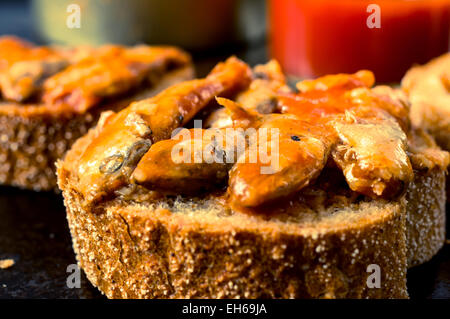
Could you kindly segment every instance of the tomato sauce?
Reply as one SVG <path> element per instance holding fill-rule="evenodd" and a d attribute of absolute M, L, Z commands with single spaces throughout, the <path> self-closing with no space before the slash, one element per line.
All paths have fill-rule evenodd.
<path fill-rule="evenodd" d="M 380 0 L 376 1 L 366 0 L 269 0 L 270 48 L 270 55 L 280 61 L 287 74 L 304 78 L 315 77 L 333 73 L 351 73 L 361 69 L 368 69 L 374 71 L 378 82 L 397 82 L 414 63 L 423 63 L 449 50 L 450 24 L 450 0 Z M 371 4 L 378 4 L 380 20 L 376 20 L 374 8 L 367 8 Z M 374 27 L 373 21 L 380 21 L 380 28 Z M 367 21 L 372 22 L 370 29 Z"/>

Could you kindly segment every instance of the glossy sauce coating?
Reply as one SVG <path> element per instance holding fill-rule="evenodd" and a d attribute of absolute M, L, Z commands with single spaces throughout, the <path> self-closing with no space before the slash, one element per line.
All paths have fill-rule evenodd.
<path fill-rule="evenodd" d="M 199 111 L 210 103 L 217 96 L 230 94 L 244 89 L 250 84 L 250 70 L 247 65 L 235 58 L 230 58 L 225 62 L 216 66 L 206 78 L 197 80 L 187 81 L 173 86 L 152 98 L 134 103 L 120 112 L 107 118 L 97 129 L 97 133 L 95 137 L 80 156 L 77 170 L 83 190 L 87 198 L 93 201 L 98 199 L 128 182 L 129 178 L 137 163 L 133 162 L 129 165 L 124 165 L 127 154 L 126 150 L 132 148 L 134 144 L 146 141 L 150 144 L 170 138 L 175 129 L 188 123 Z M 110 158 L 123 162 L 116 165 L 120 168 L 111 173 L 102 173 L 99 168 Z"/>
<path fill-rule="evenodd" d="M 412 179 L 412 170 L 406 151 L 406 136 L 400 126 L 408 127 L 408 120 L 404 120 L 408 110 L 407 106 L 390 98 L 388 94 L 379 94 L 367 88 L 373 84 L 373 75 L 367 71 L 362 71 L 352 75 L 335 75 L 303 82 L 296 86 L 302 91 L 297 94 L 281 94 L 278 98 L 280 111 L 285 114 L 295 115 L 297 119 L 279 117 L 275 121 L 276 115 L 266 116 L 255 121 L 258 127 L 277 127 L 280 131 L 279 151 L 280 166 L 271 174 L 261 174 L 261 163 L 237 163 L 230 172 L 229 190 L 232 206 L 256 207 L 293 194 L 313 182 L 328 161 L 328 155 L 332 153 L 332 158 L 342 170 L 351 189 L 371 197 L 395 197 L 404 189 L 404 185 Z M 235 116 L 240 113 L 239 108 L 235 107 Z M 249 120 L 244 116 L 244 123 Z"/>
<path fill-rule="evenodd" d="M 3 99 L 14 102 L 23 103 L 38 103 L 53 111 L 64 111 L 74 113 L 83 113 L 100 104 L 106 99 L 119 97 L 124 94 L 138 90 L 144 85 L 151 87 L 163 75 L 172 69 L 188 66 L 191 58 L 184 52 L 173 47 L 161 46 L 142 46 L 126 47 L 115 45 L 107 45 L 96 48 L 90 47 L 63 48 L 37 46 L 14 37 L 0 37 L 0 87 Z"/>
<path fill-rule="evenodd" d="M 174 138 L 160 141 L 154 144 L 141 160 L 132 175 L 132 180 L 138 184 L 144 184 L 147 188 L 162 190 L 167 193 L 182 194 L 197 194 L 202 191 L 214 189 L 221 186 L 228 176 L 228 171 L 237 160 L 241 151 L 236 146 L 240 143 L 228 143 L 227 139 L 240 140 L 241 146 L 246 147 L 244 132 L 224 129 L 184 129 Z"/>
<path fill-rule="evenodd" d="M 397 99 L 392 89 L 385 87 L 370 89 L 373 82 L 373 78 L 368 71 L 361 71 L 352 75 L 343 75 L 328 76 L 311 81 L 302 82 L 297 85 L 301 92 L 280 97 L 280 108 L 282 113 L 294 114 L 312 123 L 327 126 L 336 140 L 332 151 L 333 159 L 342 170 L 351 189 L 372 197 L 395 197 L 403 188 L 404 184 L 412 180 L 412 171 L 406 151 L 406 135 L 403 130 L 409 130 L 408 106 Z"/>
<path fill-rule="evenodd" d="M 47 79 L 43 85 L 44 90 L 43 99 L 44 103 L 54 108 L 68 108 L 78 112 L 84 112 L 106 98 L 119 95 L 129 91 L 147 81 L 151 83 L 152 73 L 164 73 L 169 66 L 186 65 L 189 61 L 189 57 L 177 49 L 170 47 L 158 47 L 138 46 L 130 48 L 112 45 L 103 47 L 90 56 L 70 66 L 63 71 Z"/>
<path fill-rule="evenodd" d="M 233 57 L 218 66 L 204 79 L 185 82 L 170 88 L 153 98 L 133 104 L 119 113 L 107 116 L 97 129 L 96 135 L 79 158 L 78 167 L 79 184 L 88 202 L 96 201 L 124 186 L 137 183 L 151 191 L 172 194 L 198 195 L 215 188 L 227 188 L 227 202 L 233 209 L 258 211 L 263 206 L 276 203 L 300 193 L 308 186 L 312 186 L 323 170 L 331 165 L 340 169 L 350 189 L 354 192 L 372 197 L 390 198 L 398 195 L 413 176 L 406 150 L 406 135 L 402 129 L 410 124 L 402 116 L 407 113 L 407 105 L 398 100 L 394 92 L 386 88 L 371 90 L 374 80 L 370 71 L 362 71 L 355 74 L 339 74 L 297 84 L 300 93 L 286 93 L 284 80 L 275 78 L 262 81 L 242 62 Z M 179 134 L 176 139 L 170 139 L 173 130 L 186 124 L 217 96 L 241 98 L 242 103 L 219 97 L 217 101 L 229 117 L 226 125 L 218 129 L 199 129 L 200 136 L 191 129 L 181 143 L 195 149 L 196 142 L 214 142 L 211 132 L 226 132 L 226 128 L 241 129 L 252 129 L 258 134 L 261 129 L 278 131 L 278 136 L 260 140 L 248 133 L 244 140 L 245 150 L 225 163 L 201 161 L 196 163 L 191 152 L 190 163 L 178 163 L 173 160 L 173 149 L 180 145 Z M 277 101 L 273 113 L 261 113 L 251 101 L 264 100 L 269 94 Z M 278 157 L 276 163 L 264 161 L 258 155 L 255 161 L 250 161 L 251 149 L 261 147 Z M 209 153 L 214 157 L 222 157 L 232 150 L 218 142 L 212 150 L 201 147 L 198 151 Z"/>
<path fill-rule="evenodd" d="M 56 73 L 66 67 L 69 62 L 67 58 L 62 51 L 54 48 L 46 47 L 37 47 L 29 43 L 14 37 L 5 36 L 0 38 L 0 87 L 3 98 L 10 101 L 21 102 L 25 101 L 37 93 L 41 86 L 44 79 Z"/>

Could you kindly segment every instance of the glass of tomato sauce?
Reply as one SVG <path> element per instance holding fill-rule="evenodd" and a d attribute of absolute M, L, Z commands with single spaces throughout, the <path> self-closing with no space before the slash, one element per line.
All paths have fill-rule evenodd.
<path fill-rule="evenodd" d="M 287 74 L 301 78 L 310 78 L 332 73 L 353 72 L 362 69 L 368 69 L 374 72 L 378 82 L 398 82 L 413 64 L 425 62 L 448 51 L 450 39 L 450 0 L 283 0 L 268 0 L 269 5 L 270 45 L 270 55 L 280 61 Z"/>

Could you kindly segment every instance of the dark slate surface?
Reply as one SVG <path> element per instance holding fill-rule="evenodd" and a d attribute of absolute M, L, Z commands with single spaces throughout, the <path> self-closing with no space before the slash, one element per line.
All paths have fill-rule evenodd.
<path fill-rule="evenodd" d="M 0 269 L 0 298 L 96 298 L 101 295 L 83 276 L 80 289 L 69 289 L 66 284 L 68 273 L 66 272 L 68 264 L 74 264 L 75 260 L 61 196 L 51 193 L 38 193 L 10 188 L 0 187 L 0 259 L 13 259 L 15 263 L 12 267 L 5 269 Z"/>
<path fill-rule="evenodd" d="M 15 264 L 7 269 L 0 269 L 0 298 L 104 298 L 82 275 L 81 288 L 69 289 L 66 284 L 68 274 L 66 270 L 68 265 L 75 263 L 75 259 L 71 246 L 71 241 L 65 216 L 65 212 L 61 196 L 51 193 L 38 193 L 5 187 L 0 187 L 0 259 L 13 259 Z M 431 262 L 408 271 L 408 287 L 411 298 L 415 299 L 432 298 L 443 298 L 450 299 L 450 246 L 448 243 L 444 248 Z M 0 1 L 0 34 L 14 34 L 36 42 L 40 42 L 33 30 L 33 21 L 26 1 Z M 203 75 L 217 62 L 238 49 L 231 48 L 195 57 L 198 74 Z M 238 56 L 253 64 L 263 62 L 266 58 L 264 47 L 240 49 Z"/>

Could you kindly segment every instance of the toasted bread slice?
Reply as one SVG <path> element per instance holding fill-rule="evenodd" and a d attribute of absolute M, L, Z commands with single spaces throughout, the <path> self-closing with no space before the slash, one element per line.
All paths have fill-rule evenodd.
<path fill-rule="evenodd" d="M 421 145 L 412 162 L 416 171 L 416 182 L 410 186 L 407 196 L 409 205 L 407 224 L 410 251 L 408 260 L 410 266 L 418 265 L 430 259 L 442 246 L 445 239 L 445 202 L 449 189 L 446 185 L 445 175 L 447 162 L 439 162 L 435 155 L 440 153 L 436 143 L 444 150 L 450 151 L 450 54 L 445 54 L 424 65 L 412 67 L 406 74 L 402 80 L 402 88 L 406 93 L 411 103 L 410 116 L 413 126 L 429 132 L 436 141 L 425 133 L 421 131 L 415 138 L 415 144 Z"/>
<path fill-rule="evenodd" d="M 87 205 L 84 197 L 77 189 L 78 177 L 72 163 L 91 141 L 96 132 L 91 131 L 88 135 L 78 140 L 63 161 L 58 163 L 58 180 L 64 196 L 69 224 L 77 259 L 90 281 L 109 298 L 406 298 L 406 255 L 405 216 L 406 202 L 403 197 L 395 201 L 375 200 L 360 202 L 336 204 L 324 209 L 300 206 L 289 214 L 268 217 L 235 212 L 231 213 L 215 199 L 195 198 L 166 198 L 139 204 L 116 199 L 96 206 Z M 372 266 L 380 270 L 380 288 L 371 287 L 369 276 L 374 272 Z"/>
<path fill-rule="evenodd" d="M 54 163 L 63 156 L 77 138 L 84 135 L 88 130 L 95 125 L 101 113 L 107 110 L 117 111 L 134 101 L 152 96 L 171 85 L 192 78 L 194 74 L 189 55 L 180 50 L 168 47 L 154 47 L 140 46 L 129 48 L 114 46 L 106 46 L 98 48 L 84 48 L 69 49 L 46 47 L 38 47 L 13 37 L 1 37 L 0 42 L 0 91 L 3 95 L 0 104 L 0 184 L 35 190 L 57 190 L 55 168 Z"/>
<path fill-rule="evenodd" d="M 385 257 L 382 268 L 396 273 L 397 279 L 391 282 L 394 288 L 403 286 L 399 270 L 406 263 L 397 259 L 406 254 L 408 268 L 429 261 L 439 250 L 445 242 L 445 168 L 437 164 L 440 160 L 444 167 L 447 155 L 436 147 L 429 135 L 420 131 L 415 133 L 414 148 L 412 154 L 415 178 L 407 190 L 406 199 L 395 203 L 377 202 L 335 206 L 323 210 L 313 211 L 307 207 L 298 210 L 289 219 L 269 221 L 265 219 L 238 213 L 230 215 L 216 201 L 179 199 L 162 201 L 147 205 L 133 204 L 124 207 L 120 201 L 110 203 L 99 211 L 87 209 L 82 197 L 71 185 L 73 170 L 61 163 L 58 171 L 67 209 L 68 219 L 78 260 L 91 282 L 110 298 L 125 298 L 256 297 L 339 297 L 406 297 L 405 291 L 384 294 L 380 289 L 369 289 L 364 282 L 368 275 L 364 259 L 380 265 L 378 259 Z M 344 262 L 356 252 L 353 262 L 359 266 L 359 276 L 350 280 L 344 269 L 336 267 L 336 263 L 354 268 Z M 89 143 L 89 135 L 78 141 L 68 159 Z M 154 283 L 149 274 L 154 272 L 164 274 L 165 280 Z M 230 249 L 235 256 L 223 261 L 217 260 Z M 406 238 L 403 239 L 402 211 L 406 213 Z M 254 267 L 256 276 L 247 279 L 247 272 Z M 216 265 L 206 272 L 200 273 L 204 265 Z M 201 262 L 196 261 L 201 251 L 212 252 L 202 255 Z M 290 255 L 281 247 L 292 247 L 294 242 L 296 249 L 289 249 Z M 297 271 L 287 271 L 293 264 L 297 266 Z M 229 282 L 234 280 L 239 284 L 230 288 Z M 391 258 L 398 264 L 388 265 Z M 223 273 L 221 267 L 225 267 L 230 272 Z M 266 230 L 266 234 L 258 234 L 259 230 Z M 193 270 L 187 270 L 186 260 Z M 271 286 L 270 282 L 278 282 L 276 287 Z M 136 261 L 136 256 L 147 256 Z M 260 284 L 264 286 L 264 290 L 257 289 Z M 265 247 L 258 252 L 256 246 Z M 265 279 L 267 272 L 273 276 Z M 433 148 L 437 153 L 428 154 Z M 377 253 L 368 257 L 367 252 Z M 421 142 L 428 147 L 417 146 Z M 105 263 L 108 267 L 96 267 Z M 130 260 L 124 264 L 123 258 Z M 332 276 L 329 282 L 326 276 Z M 176 278 L 176 284 L 170 280 Z"/>
<path fill-rule="evenodd" d="M 409 268 L 423 263 L 429 260 L 441 249 L 445 242 L 446 214 L 445 206 L 446 200 L 446 188 L 445 181 L 449 160 L 449 156 L 448 152 L 441 150 L 436 144 L 432 136 L 421 129 L 413 129 L 410 135 L 409 142 L 409 149 L 411 162 L 415 172 L 414 182 L 409 185 L 406 196 L 407 202 L 407 212 L 406 227 L 407 231 L 408 263 Z"/>
<path fill-rule="evenodd" d="M 433 137 L 422 129 L 412 125 L 408 130 L 408 151 L 412 166 L 414 170 L 414 178 L 413 182 L 409 184 L 406 195 L 407 201 L 407 231 L 408 263 L 409 268 L 423 263 L 431 259 L 439 250 L 442 246 L 445 240 L 445 203 L 446 199 L 445 188 L 445 178 L 449 161 L 449 153 L 441 149 L 436 143 Z M 411 104 L 403 90 L 397 89 L 393 90 L 384 86 L 378 86 L 375 89 L 400 101 L 407 106 Z"/>
<path fill-rule="evenodd" d="M 96 128 L 80 139 L 57 165 L 58 184 L 63 193 L 75 252 L 79 263 L 92 283 L 110 298 L 406 298 L 407 242 L 405 185 L 412 180 L 412 168 L 406 152 L 406 135 L 402 130 L 409 122 L 401 117 L 406 110 L 404 105 L 372 90 L 373 76 L 368 70 L 351 75 L 338 75 L 307 83 L 310 92 L 300 96 L 284 92 L 284 85 L 270 85 L 255 76 L 243 62 L 232 58 L 217 66 L 205 79 L 190 81 L 170 88 L 154 98 L 136 103 L 116 114 L 106 114 Z M 196 188 L 203 183 L 217 183 L 216 166 L 176 166 L 167 154 L 171 129 L 187 124 L 201 110 L 214 101 L 214 96 L 232 97 L 246 89 L 245 100 L 252 101 L 250 110 L 231 100 L 217 98 L 232 113 L 231 125 L 258 125 L 262 123 L 285 130 L 283 143 L 299 155 L 292 158 L 290 152 L 283 153 L 283 164 L 288 168 L 305 159 L 311 170 L 287 170 L 287 177 L 277 171 L 266 179 L 259 172 L 257 182 L 247 188 L 252 197 L 240 198 L 238 178 L 252 183 L 252 166 L 243 167 L 234 163 L 230 177 L 238 187 L 225 189 Z M 263 93 L 264 99 L 284 98 L 284 111 L 301 103 L 307 108 L 289 109 L 290 114 L 261 113 L 253 98 L 260 97 L 260 87 L 275 90 Z M 307 175 L 306 181 L 299 184 L 286 182 L 284 178 L 302 178 Z M 327 100 L 316 113 L 316 99 L 322 101 Z M 139 177 L 133 174 L 140 168 Z"/>

